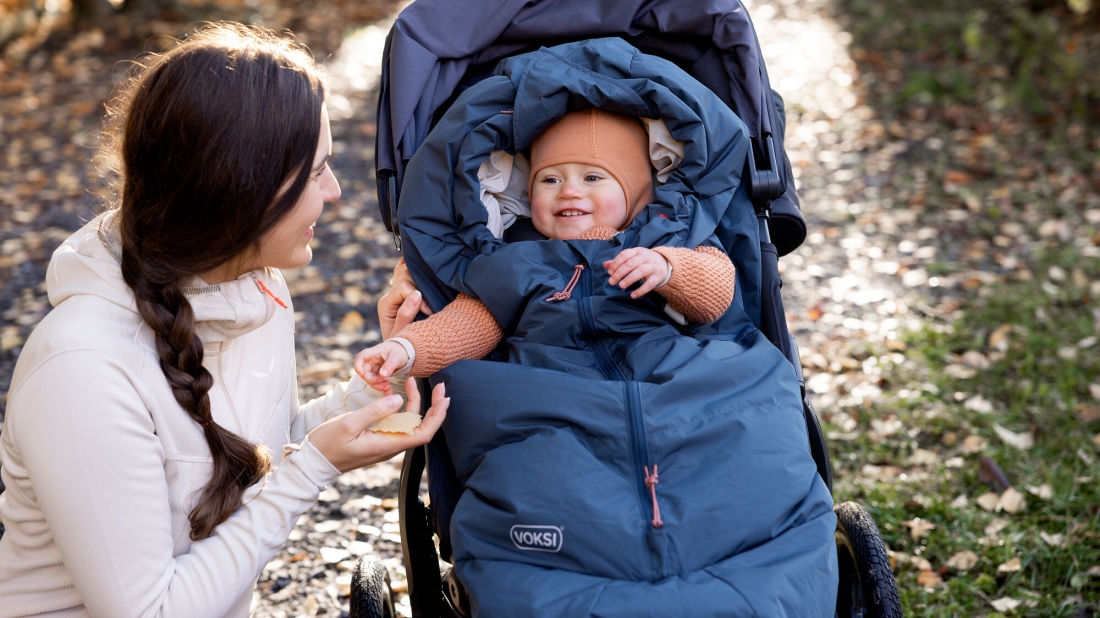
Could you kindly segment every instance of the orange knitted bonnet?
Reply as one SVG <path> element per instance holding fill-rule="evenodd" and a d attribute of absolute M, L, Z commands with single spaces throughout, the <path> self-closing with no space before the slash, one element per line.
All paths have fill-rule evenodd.
<path fill-rule="evenodd" d="M 547 167 L 564 163 L 586 163 L 596 165 L 607 170 L 624 190 L 628 207 L 628 216 L 620 229 L 625 229 L 639 212 L 652 200 L 652 181 L 648 134 L 639 119 L 595 108 L 591 108 L 569 113 L 548 129 L 532 143 L 530 160 L 531 170 L 528 189 L 530 195 L 536 173 Z"/>

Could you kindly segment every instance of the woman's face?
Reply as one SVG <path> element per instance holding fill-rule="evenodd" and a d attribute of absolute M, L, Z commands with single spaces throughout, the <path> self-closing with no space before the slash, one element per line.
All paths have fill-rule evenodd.
<path fill-rule="evenodd" d="M 322 212 L 325 202 L 336 202 L 341 196 L 340 186 L 328 164 L 328 159 L 331 153 L 332 142 L 329 118 L 326 107 L 322 105 L 320 134 L 317 150 L 313 158 L 310 176 L 305 188 L 292 210 L 261 238 L 259 248 L 251 262 L 252 267 L 244 272 L 264 267 L 283 269 L 297 268 L 308 264 L 312 257 L 312 250 L 309 244 L 314 234 L 314 226 Z M 291 180 L 287 179 L 282 191 L 289 187 Z"/>
<path fill-rule="evenodd" d="M 340 186 L 328 165 L 332 142 L 329 118 L 326 107 L 322 105 L 320 134 L 317 149 L 313 158 L 309 180 L 295 206 L 271 229 L 260 239 L 258 250 L 251 250 L 213 270 L 201 276 L 207 284 L 215 284 L 233 280 L 248 272 L 262 268 L 292 269 L 307 265 L 312 259 L 312 250 L 309 244 L 313 237 L 315 225 L 323 209 L 324 203 L 337 201 L 341 195 Z M 280 190 L 280 194 L 289 188 L 293 179 L 287 179 Z"/>

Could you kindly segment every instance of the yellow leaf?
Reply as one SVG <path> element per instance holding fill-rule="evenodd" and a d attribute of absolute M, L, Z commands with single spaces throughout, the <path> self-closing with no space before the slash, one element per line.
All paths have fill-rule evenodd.
<path fill-rule="evenodd" d="M 957 553 L 950 558 L 945 564 L 945 567 L 960 571 L 966 571 L 974 567 L 978 561 L 978 557 L 975 552 L 969 550 L 965 550 Z"/>
<path fill-rule="evenodd" d="M 1007 352 L 1009 345 L 1009 340 L 1008 336 L 1011 331 L 1011 325 L 1007 324 L 1004 324 L 991 333 L 989 340 L 989 347 L 1000 352 Z"/>
<path fill-rule="evenodd" d="M 1030 448 L 1034 445 L 1034 439 L 1030 431 L 1026 432 L 1016 433 L 994 423 L 993 427 L 999 438 L 1005 443 L 1021 450 L 1026 450 Z"/>
<path fill-rule="evenodd" d="M 1045 483 L 1037 487 L 1028 485 L 1026 488 L 1028 492 L 1043 500 L 1048 500 L 1052 498 L 1052 487 L 1048 484 Z"/>
<path fill-rule="evenodd" d="M 1010 560 L 998 566 L 997 573 L 1011 573 L 1020 571 L 1022 568 L 1021 558 L 1015 557 Z"/>

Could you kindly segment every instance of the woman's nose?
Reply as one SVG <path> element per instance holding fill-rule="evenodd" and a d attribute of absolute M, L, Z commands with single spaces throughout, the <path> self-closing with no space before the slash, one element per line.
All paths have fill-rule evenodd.
<path fill-rule="evenodd" d="M 321 178 L 321 182 L 322 198 L 324 202 L 336 202 L 341 196 L 341 188 L 338 181 L 330 168 L 325 171 Z"/>

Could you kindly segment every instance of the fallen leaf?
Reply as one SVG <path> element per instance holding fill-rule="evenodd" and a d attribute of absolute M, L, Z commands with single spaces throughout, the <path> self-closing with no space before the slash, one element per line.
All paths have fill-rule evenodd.
<path fill-rule="evenodd" d="M 970 550 L 966 550 L 956 553 L 945 563 L 945 567 L 959 571 L 966 571 L 974 567 L 978 561 L 978 557 L 976 553 Z"/>
<path fill-rule="evenodd" d="M 926 559 L 920 556 L 911 556 L 909 559 L 911 564 L 919 571 L 931 571 L 932 567 L 931 563 Z"/>
<path fill-rule="evenodd" d="M 1019 606 L 1021 602 L 1015 599 L 1008 597 L 1005 597 L 990 601 L 990 603 L 996 611 L 1003 613 L 1011 613 Z"/>
<path fill-rule="evenodd" d="M 344 315 L 337 329 L 339 333 L 354 334 L 360 332 L 365 324 L 365 319 L 357 310 L 351 310 Z"/>
<path fill-rule="evenodd" d="M 1026 501 L 1021 493 L 1014 488 L 1010 487 L 1000 496 L 1000 503 L 1003 509 L 1010 514 L 1014 514 L 1022 511 L 1026 509 Z"/>
<path fill-rule="evenodd" d="M 929 570 L 927 571 L 922 571 L 917 578 L 918 583 L 923 586 L 929 588 L 933 588 L 943 584 L 943 579 L 937 572 Z"/>
<path fill-rule="evenodd" d="M 919 518 L 915 518 L 907 522 L 903 522 L 904 525 L 910 528 L 910 534 L 913 541 L 917 541 L 928 532 L 936 528 L 935 524 Z"/>
<path fill-rule="evenodd" d="M 1015 557 L 997 567 L 997 573 L 1012 573 L 1020 571 L 1022 568 L 1022 563 L 1020 557 Z"/>
<path fill-rule="evenodd" d="M 1047 500 L 1051 499 L 1053 494 L 1051 486 L 1045 483 L 1037 487 L 1028 485 L 1026 488 L 1028 492 L 1043 500 Z"/>
<path fill-rule="evenodd" d="M 964 404 L 964 408 L 981 414 L 987 414 L 993 412 L 993 406 L 991 402 L 985 399 L 981 395 L 977 395 L 967 400 Z"/>
<path fill-rule="evenodd" d="M 1087 424 L 1100 420 L 1100 406 L 1078 406 L 1078 417 L 1082 423 Z"/>
<path fill-rule="evenodd" d="M 1044 531 L 1039 531 L 1039 538 L 1049 545 L 1057 547 L 1063 544 L 1065 537 L 1063 534 L 1049 534 Z"/>
<path fill-rule="evenodd" d="M 999 438 L 1006 444 L 1021 450 L 1026 450 L 1031 448 L 1034 444 L 1034 438 L 1030 431 L 1026 432 L 1016 433 L 994 423 L 993 428 Z"/>
<path fill-rule="evenodd" d="M 910 465 L 923 466 L 930 466 L 939 463 L 940 458 L 937 454 L 928 450 L 919 448 L 910 456 L 909 461 Z"/>
<path fill-rule="evenodd" d="M 977 373 L 976 369 L 959 364 L 950 364 L 945 368 L 945 372 L 951 377 L 961 380 L 966 380 L 975 377 Z"/>
<path fill-rule="evenodd" d="M 971 435 L 964 439 L 962 446 L 962 450 L 966 453 L 977 453 L 985 450 L 988 446 L 988 442 L 983 438 L 977 435 Z"/>
<path fill-rule="evenodd" d="M 1012 330 L 1010 324 L 1004 324 L 991 333 L 989 339 L 989 347 L 1000 352 L 1007 352 L 1009 345 L 1009 334 Z"/>
<path fill-rule="evenodd" d="M 971 175 L 963 171 L 957 170 L 947 170 L 944 175 L 944 182 L 957 185 L 966 185 L 971 183 L 972 179 Z"/>
<path fill-rule="evenodd" d="M 999 495 L 991 492 L 987 492 L 976 499 L 977 504 L 985 510 L 988 511 L 994 511 L 998 506 L 1000 499 Z"/>
<path fill-rule="evenodd" d="M 969 350 L 962 355 L 961 362 L 965 365 L 979 370 L 983 370 L 987 369 L 991 366 L 991 362 L 987 356 L 975 350 Z"/>
<path fill-rule="evenodd" d="M 953 500 L 950 504 L 951 508 L 964 508 L 968 505 L 967 494 L 961 494 Z"/>
<path fill-rule="evenodd" d="M 1012 522 L 1005 518 L 998 518 L 991 521 L 984 529 L 984 534 L 991 537 L 998 534 Z"/>
<path fill-rule="evenodd" d="M 1002 470 L 993 459 L 987 456 L 981 456 L 978 477 L 981 482 L 989 484 L 994 490 L 1002 492 L 1011 487 L 1011 484 Z"/>
<path fill-rule="evenodd" d="M 1094 436 L 1093 440 L 1094 444 L 1100 446 L 1100 433 L 1098 433 Z"/>
<path fill-rule="evenodd" d="M 1100 383 L 1093 383 L 1088 386 L 1091 396 L 1095 399 L 1100 400 Z"/>
<path fill-rule="evenodd" d="M 420 426 L 422 419 L 418 413 L 414 412 L 393 413 L 367 428 L 374 432 L 396 433 L 413 434 L 416 427 Z"/>

